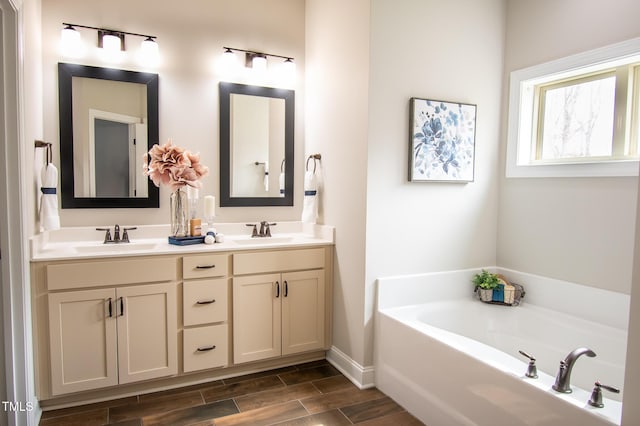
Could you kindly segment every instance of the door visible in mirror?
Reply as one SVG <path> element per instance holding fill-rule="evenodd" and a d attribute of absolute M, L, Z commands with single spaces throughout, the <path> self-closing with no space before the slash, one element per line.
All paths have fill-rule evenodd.
<path fill-rule="evenodd" d="M 159 206 L 158 189 L 144 174 L 141 166 L 143 157 L 153 144 L 158 143 L 158 74 L 153 74 L 105 68 L 59 63 L 61 191 L 62 208 L 155 207 Z"/>

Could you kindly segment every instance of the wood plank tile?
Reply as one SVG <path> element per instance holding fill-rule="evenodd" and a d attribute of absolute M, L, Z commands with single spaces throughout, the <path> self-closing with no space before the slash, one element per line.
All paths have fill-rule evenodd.
<path fill-rule="evenodd" d="M 215 420 L 216 419 L 208 419 L 210 420 L 206 420 L 199 422 L 190 424 L 189 426 L 214 426 L 217 424 Z"/>
<path fill-rule="evenodd" d="M 361 426 L 386 426 L 391 425 L 414 426 L 424 426 L 424 423 L 423 423 L 408 412 L 404 411 L 405 412 L 396 413 L 386 416 L 366 421 L 358 424 Z"/>
<path fill-rule="evenodd" d="M 193 391 L 171 396 L 166 396 L 147 401 L 125 406 L 115 407 L 109 409 L 109 421 L 113 423 L 134 418 L 139 418 L 151 415 L 164 413 L 179 409 L 202 405 L 204 402 L 200 391 Z"/>
<path fill-rule="evenodd" d="M 139 417 L 134 419 L 127 420 L 120 422 L 116 423 L 112 423 L 108 426 L 142 426 L 142 421 Z"/>
<path fill-rule="evenodd" d="M 270 425 L 274 423 L 296 419 L 307 415 L 308 413 L 299 401 L 292 401 L 282 404 L 269 406 L 248 411 L 220 418 L 215 420 L 215 426 L 222 426 L 245 425 L 258 426 Z"/>
<path fill-rule="evenodd" d="M 279 376 L 285 384 L 290 385 L 297 384 L 314 380 L 340 375 L 339 371 L 329 364 L 319 366 L 282 374 Z"/>
<path fill-rule="evenodd" d="M 343 390 L 305 399 L 301 401 L 304 406 L 311 414 L 325 411 L 336 408 L 340 408 L 371 400 L 383 398 L 385 395 L 377 389 L 373 388 L 372 389 L 360 390 L 355 391 L 351 390 Z"/>
<path fill-rule="evenodd" d="M 353 405 L 341 408 L 340 410 L 351 422 L 356 423 L 388 415 L 393 413 L 405 411 L 404 409 L 387 396 L 383 398 L 367 401 Z"/>
<path fill-rule="evenodd" d="M 293 420 L 278 423 L 273 426 L 319 426 L 324 425 L 337 426 L 350 425 L 352 424 L 338 409 L 328 411 L 312 415 L 306 416 Z M 395 423 L 399 425 L 404 425 L 401 423 Z M 384 425 L 388 426 L 389 424 Z"/>
<path fill-rule="evenodd" d="M 269 377 L 260 378 L 253 380 L 230 384 L 215 388 L 201 391 L 206 403 L 214 402 L 216 401 L 245 395 L 279 387 L 285 387 L 284 383 L 276 376 L 267 376 Z"/>
<path fill-rule="evenodd" d="M 138 396 L 133 396 L 131 397 L 121 398 L 113 400 L 105 401 L 91 404 L 87 404 L 78 406 L 59 409 L 55 410 L 43 411 L 41 418 L 42 420 L 57 417 L 89 411 L 93 411 L 102 408 L 106 408 L 130 404 L 138 402 Z"/>
<path fill-rule="evenodd" d="M 211 388 L 223 386 L 224 384 L 222 380 L 218 380 L 210 382 L 204 383 L 178 388 L 170 389 L 162 391 L 145 394 L 139 396 L 140 402 L 144 402 L 153 400 L 157 400 L 166 397 L 174 397 L 181 394 L 194 391 L 198 391 Z"/>
<path fill-rule="evenodd" d="M 354 384 L 345 377 L 341 375 L 332 377 L 313 381 L 312 380 L 312 384 L 322 393 L 328 393 L 343 390 L 349 389 L 354 391 L 359 390 Z"/>
<path fill-rule="evenodd" d="M 273 389 L 240 397 L 234 399 L 240 411 L 246 411 L 270 405 L 280 404 L 286 402 L 305 398 L 321 394 L 311 383 L 304 383 L 302 384 Z"/>
<path fill-rule="evenodd" d="M 71 414 L 63 416 L 49 418 L 40 421 L 40 426 L 99 426 L 105 424 L 108 420 L 108 408 L 102 408 L 100 409 Z"/>
<path fill-rule="evenodd" d="M 143 426 L 160 426 L 164 425 L 179 426 L 191 425 L 191 424 L 204 421 L 209 421 L 213 419 L 234 414 L 239 412 L 237 407 L 232 399 L 229 399 L 209 404 L 201 405 L 184 409 L 172 411 L 168 413 L 159 414 L 143 417 L 142 422 Z"/>
<path fill-rule="evenodd" d="M 326 365 L 330 365 L 328 361 L 326 359 L 322 359 L 320 360 L 312 361 L 301 364 L 297 364 L 295 367 L 299 370 L 307 369 L 309 368 L 313 368 Z"/>
<path fill-rule="evenodd" d="M 229 384 L 238 383 L 243 381 L 254 380 L 254 379 L 282 374 L 288 372 L 296 371 L 297 369 L 295 365 L 271 370 L 269 370 L 255 373 L 224 379 L 224 384 Z"/>

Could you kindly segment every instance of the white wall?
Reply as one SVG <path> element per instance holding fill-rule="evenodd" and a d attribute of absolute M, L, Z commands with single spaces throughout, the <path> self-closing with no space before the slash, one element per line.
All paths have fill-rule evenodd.
<path fill-rule="evenodd" d="M 366 208 L 367 140 L 369 69 L 369 0 L 306 0 L 306 93 L 307 97 L 305 135 L 307 155 L 320 152 L 323 157 L 317 172 L 324 177 L 320 195 L 322 201 L 321 222 L 336 226 L 336 243 L 334 285 L 334 311 L 333 344 L 362 366 L 364 362 L 364 330 L 365 234 Z"/>
<path fill-rule="evenodd" d="M 159 131 L 161 144 L 171 137 L 174 143 L 200 153 L 202 162 L 210 168 L 210 174 L 204 178 L 201 195 L 219 195 L 219 168 L 218 83 L 222 76 L 215 65 L 225 46 L 262 51 L 295 57 L 299 78 L 293 87 L 296 91 L 296 111 L 295 134 L 296 166 L 294 207 L 248 208 L 217 208 L 217 222 L 269 220 L 298 220 L 301 212 L 304 141 L 304 75 L 305 3 L 299 0 L 271 0 L 267 2 L 256 0 L 187 0 L 180 3 L 152 0 L 82 0 L 42 0 L 43 79 L 44 83 L 44 138 L 55 143 L 54 163 L 58 164 L 59 129 L 56 63 L 60 61 L 154 72 L 159 73 Z M 156 69 L 143 69 L 133 57 L 119 64 L 106 63 L 96 56 L 96 31 L 79 29 L 88 49 L 84 58 L 73 60 L 61 57 L 58 44 L 63 22 L 155 35 L 160 48 L 161 62 Z M 160 187 L 160 209 L 103 209 L 99 210 L 61 209 L 61 226 L 169 223 L 169 188 Z M 128 51 L 131 56 L 143 38 L 127 36 Z"/>
<path fill-rule="evenodd" d="M 499 225 L 497 263 L 504 267 L 626 293 L 630 293 L 638 178 L 598 178 L 504 179 L 504 158 L 506 135 L 506 104 L 505 100 L 501 153 Z M 505 93 L 511 71 L 640 36 L 637 18 L 640 14 L 640 3 L 634 0 L 620 0 L 613 2 L 602 0 L 542 0 L 538 1 L 510 0 L 507 4 L 507 38 L 505 56 Z"/>
<path fill-rule="evenodd" d="M 469 268 L 495 264 L 496 244 L 498 145 L 499 138 L 502 60 L 504 37 L 504 0 L 462 0 L 451 2 L 416 0 L 373 0 L 372 5 L 367 198 L 366 288 L 365 295 L 365 364 L 372 364 L 373 327 L 372 320 L 376 278 L 387 276 Z M 475 149 L 475 181 L 467 184 L 441 183 L 408 183 L 409 117 L 409 100 L 412 96 L 473 104 L 477 105 Z"/>
<path fill-rule="evenodd" d="M 629 329 L 627 343 L 627 352 L 625 370 L 625 377 L 623 401 L 623 418 L 622 425 L 627 426 L 636 425 L 640 423 L 640 391 L 640 366 L 637 361 L 640 357 L 640 231 L 640 196 L 638 202 L 636 218 L 636 224 L 634 258 L 631 298 L 629 317 Z"/>

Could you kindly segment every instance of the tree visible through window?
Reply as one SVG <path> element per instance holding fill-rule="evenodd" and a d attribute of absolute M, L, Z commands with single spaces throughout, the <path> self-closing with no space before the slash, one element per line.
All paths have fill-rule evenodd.
<path fill-rule="evenodd" d="M 511 72 L 509 87 L 509 108 L 506 165 L 506 177 L 581 177 L 604 176 L 638 176 L 638 165 L 640 158 L 640 37 Z"/>
<path fill-rule="evenodd" d="M 582 157 L 598 157 L 611 156 L 613 152 L 613 137 L 616 79 L 615 74 L 576 82 L 570 81 L 541 88 L 541 99 L 540 103 L 542 119 L 536 158 L 544 160 L 549 160 Z"/>

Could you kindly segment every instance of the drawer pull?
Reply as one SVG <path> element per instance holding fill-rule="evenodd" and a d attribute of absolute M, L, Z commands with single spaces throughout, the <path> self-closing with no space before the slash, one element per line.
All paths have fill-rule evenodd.
<path fill-rule="evenodd" d="M 197 301 L 196 304 L 201 305 L 206 305 L 211 304 L 216 302 L 216 300 L 215 299 L 211 299 L 212 300 Z"/>
<path fill-rule="evenodd" d="M 213 346 L 201 347 L 197 348 L 197 351 L 200 352 L 205 352 L 210 351 L 216 348 L 216 346 L 215 345 L 211 345 Z"/>
<path fill-rule="evenodd" d="M 215 268 L 216 265 L 214 264 L 212 265 L 200 265 L 196 266 L 196 269 L 210 269 Z"/>

